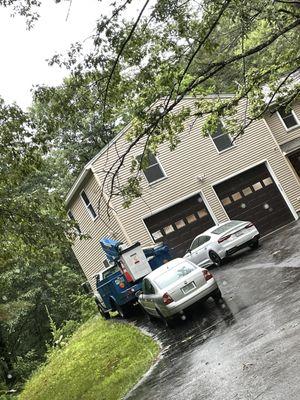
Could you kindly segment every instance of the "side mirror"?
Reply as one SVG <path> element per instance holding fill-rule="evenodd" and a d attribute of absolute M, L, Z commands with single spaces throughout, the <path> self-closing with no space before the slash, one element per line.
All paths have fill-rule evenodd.
<path fill-rule="evenodd" d="M 137 298 L 143 294 L 143 291 L 142 290 L 138 290 L 135 294 Z"/>

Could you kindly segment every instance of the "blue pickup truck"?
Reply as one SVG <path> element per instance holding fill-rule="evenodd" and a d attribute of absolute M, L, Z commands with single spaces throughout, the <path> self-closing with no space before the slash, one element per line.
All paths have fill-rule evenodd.
<path fill-rule="evenodd" d="M 100 242 L 103 249 L 109 262 L 109 266 L 100 272 L 95 276 L 96 280 L 96 284 L 97 292 L 96 301 L 100 314 L 106 319 L 110 318 L 109 311 L 118 311 L 121 317 L 125 318 L 129 316 L 133 305 L 137 301 L 137 297 L 136 293 L 141 290 L 142 282 L 142 277 L 134 281 L 122 264 L 121 259 L 121 255 L 124 251 L 120 242 L 109 239 L 102 239 Z M 152 271 L 157 268 L 167 261 L 171 260 L 171 255 L 167 246 L 162 244 L 154 247 L 141 249 Z M 141 245 L 138 243 L 130 247 L 131 250 Z"/>

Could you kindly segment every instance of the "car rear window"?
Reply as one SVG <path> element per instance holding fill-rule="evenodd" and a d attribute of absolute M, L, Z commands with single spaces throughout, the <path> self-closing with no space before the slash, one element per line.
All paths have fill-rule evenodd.
<path fill-rule="evenodd" d="M 171 269 L 166 271 L 162 274 L 154 279 L 154 281 L 160 289 L 164 289 L 178 280 L 194 271 L 197 267 L 192 265 L 192 264 L 187 263 L 185 264 L 181 264 Z"/>
<path fill-rule="evenodd" d="M 221 234 L 228 230 L 229 229 L 233 228 L 240 223 L 236 221 L 231 221 L 227 223 L 221 226 L 220 226 L 213 231 L 211 232 L 214 234 Z"/>

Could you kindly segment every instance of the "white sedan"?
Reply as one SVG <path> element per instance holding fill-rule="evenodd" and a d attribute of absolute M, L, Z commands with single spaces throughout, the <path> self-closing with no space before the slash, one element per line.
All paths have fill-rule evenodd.
<path fill-rule="evenodd" d="M 193 241 L 184 258 L 191 261 L 197 265 L 202 266 L 214 264 L 218 266 L 221 265 L 223 259 L 244 247 L 258 248 L 259 242 L 259 233 L 254 224 L 248 221 L 243 221 L 231 220 L 209 229 L 196 237 Z"/>

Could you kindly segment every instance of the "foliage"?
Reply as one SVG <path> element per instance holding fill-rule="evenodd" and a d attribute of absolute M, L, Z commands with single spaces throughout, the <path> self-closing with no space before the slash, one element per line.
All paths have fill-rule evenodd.
<path fill-rule="evenodd" d="M 144 335 L 132 326 L 116 323 L 110 323 L 98 318 L 89 321 L 76 332 L 67 345 L 53 353 L 48 362 L 40 368 L 26 384 L 24 390 L 19 396 L 19 400 L 50 400 L 97 399 L 114 400 L 121 399 L 126 392 L 132 387 L 147 369 L 157 355 L 159 349 L 156 343 L 150 338 Z"/>
<path fill-rule="evenodd" d="M 39 15 L 37 11 L 39 6 L 41 5 L 41 2 L 37 0 L 0 0 L 0 6 L 8 7 L 11 11 L 12 12 L 12 16 L 20 15 L 24 17 L 25 17 L 27 26 L 28 29 L 33 28 L 32 27 L 36 21 L 39 17 Z"/>
<path fill-rule="evenodd" d="M 299 2 L 258 0 L 230 0 L 200 1 L 164 0 L 136 2 L 119 0 L 112 3 L 111 16 L 102 16 L 92 37 L 94 49 L 88 53 L 80 43 L 74 44 L 66 57 L 56 54 L 49 63 L 67 66 L 71 75 L 60 88 L 41 87 L 36 90 L 33 114 L 43 140 L 49 139 L 71 149 L 76 156 L 67 158 L 76 174 L 84 160 L 82 149 L 73 150 L 72 146 L 76 146 L 76 135 L 84 144 L 84 153 L 89 157 L 95 154 L 99 148 L 128 122 L 132 122 L 130 133 L 127 137 L 130 144 L 128 149 L 108 171 L 103 185 L 110 199 L 114 195 L 124 195 L 124 205 L 129 206 L 133 199 L 141 195 L 138 178 L 139 172 L 147 162 L 147 152 L 157 153 L 160 143 L 166 142 L 172 151 L 180 139 L 184 120 L 191 116 L 196 118 L 206 115 L 207 121 L 203 128 L 206 135 L 213 132 L 220 117 L 229 120 L 228 128 L 235 140 L 254 120 L 259 118 L 272 107 L 291 104 L 299 92 L 299 85 L 291 85 L 291 77 L 298 71 L 300 58 L 299 47 L 294 45 L 300 40 L 300 15 Z M 145 147 L 145 164 L 133 162 L 132 175 L 125 186 L 118 186 L 118 175 L 122 173 L 125 158 L 137 144 Z M 246 102 L 247 112 L 243 120 L 238 121 L 233 118 L 237 106 L 243 98 Z M 234 93 L 229 101 L 207 101 L 207 96 L 224 92 Z M 184 109 L 184 99 L 187 95 L 197 98 L 196 107 L 189 110 Z M 127 18 L 136 5 L 139 10 L 134 19 Z M 266 84 L 269 92 L 266 96 Z"/>
<path fill-rule="evenodd" d="M 73 223 L 67 220 L 63 199 L 65 177 L 61 174 L 68 169 L 64 165 L 62 157 L 57 157 L 55 152 L 44 154 L 45 149 L 36 138 L 35 127 L 28 115 L 16 105 L 7 105 L 0 99 L 0 244 L 1 248 L 0 261 L 0 381 L 5 387 L 17 389 L 19 386 L 45 357 L 46 343 L 52 338 L 46 306 L 57 326 L 65 331 L 86 318 L 86 311 L 82 310 L 82 305 L 86 300 L 78 291 L 83 278 L 82 273 L 70 248 L 71 238 L 66 232 L 72 232 Z"/>
<path fill-rule="evenodd" d="M 214 132 L 221 117 L 226 121 L 226 128 L 235 139 L 256 119 L 282 105 L 289 107 L 299 94 L 299 84 L 294 84 L 294 75 L 299 69 L 300 51 L 299 47 L 300 23 L 299 2 L 259 0 L 205 0 L 198 2 L 191 0 L 167 0 L 145 1 L 117 0 L 111 3 L 111 16 L 105 15 L 99 19 L 92 38 L 92 50 L 87 52 L 82 44 L 76 42 L 65 57 L 55 54 L 49 63 L 67 66 L 70 74 L 58 88 L 39 86 L 35 88 L 34 101 L 30 113 L 25 113 L 16 105 L 7 105 L 0 99 L 0 302 L 0 385 L 10 388 L 25 380 L 28 375 L 45 356 L 47 341 L 64 339 L 79 323 L 93 313 L 89 300 L 82 297 L 78 291 L 82 277 L 77 263 L 70 249 L 74 224 L 66 219 L 63 201 L 64 195 L 83 166 L 118 132 L 130 122 L 132 128 L 127 132 L 128 148 L 110 168 L 103 183 L 109 202 L 113 195 L 123 195 L 125 207 L 142 194 L 140 170 L 147 167 L 150 154 L 159 152 L 160 145 L 166 142 L 173 151 L 180 142 L 185 120 L 205 116 L 204 135 Z M 0 6 L 9 7 L 14 14 L 24 15 L 30 28 L 36 19 L 39 2 L 35 0 L 0 0 Z M 120 187 L 118 176 L 131 151 L 138 145 L 145 149 L 139 161 L 133 159 L 130 179 Z M 247 112 L 242 120 L 235 119 L 236 107 L 242 100 L 245 104 Z M 208 95 L 232 92 L 232 98 L 215 98 L 212 102 Z M 196 99 L 194 108 L 185 107 L 184 99 L 187 95 Z M 47 306 L 53 322 L 52 333 L 45 306 Z M 137 6 L 139 12 L 131 12 Z"/>

